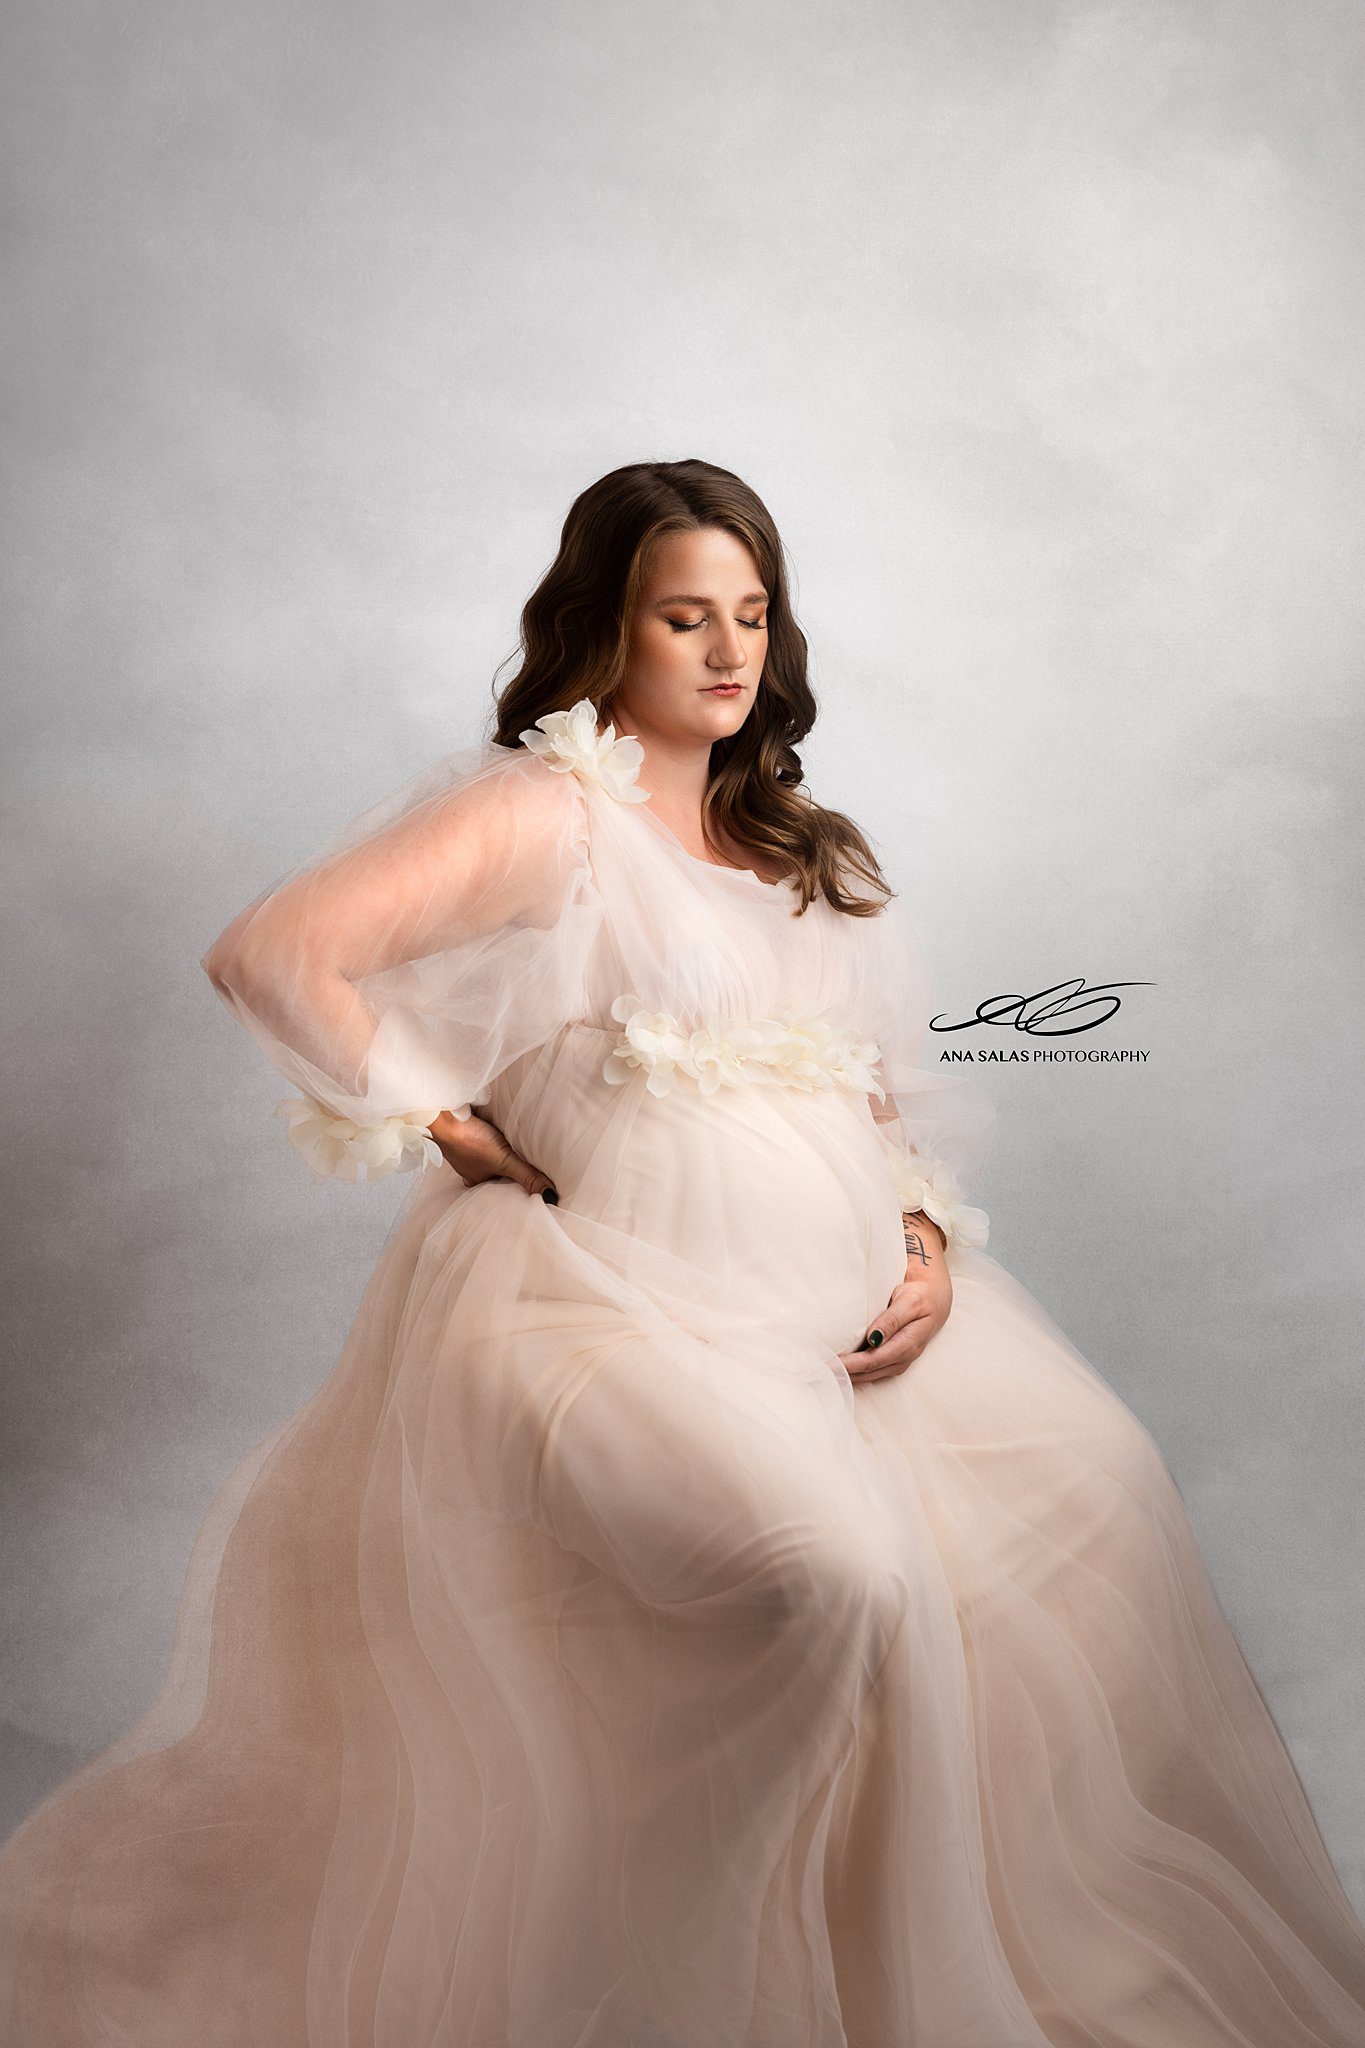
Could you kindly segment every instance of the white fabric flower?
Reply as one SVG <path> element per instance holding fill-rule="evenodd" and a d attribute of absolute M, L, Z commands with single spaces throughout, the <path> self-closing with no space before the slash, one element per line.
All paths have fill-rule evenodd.
<path fill-rule="evenodd" d="M 988 1242 L 989 1218 L 985 1210 L 967 1205 L 962 1190 L 954 1174 L 944 1162 L 911 1152 L 882 1133 L 882 1142 L 890 1158 L 902 1212 L 921 1211 L 944 1230 L 949 1254 L 959 1247 L 984 1248 Z"/>
<path fill-rule="evenodd" d="M 710 1095 L 722 1086 L 746 1081 L 769 1082 L 776 1078 L 788 1037 L 778 1020 L 760 1020 L 747 1025 L 733 1026 L 721 1032 L 705 1026 L 692 1031 L 688 1040 L 688 1073 L 697 1080 L 701 1092 Z"/>
<path fill-rule="evenodd" d="M 825 1012 L 785 1013 L 783 1020 L 787 1026 L 787 1041 L 781 1056 L 784 1078 L 800 1086 L 842 1085 L 883 1099 L 883 1091 L 873 1071 L 881 1051 L 875 1041 L 860 1038 L 852 1028 Z"/>
<path fill-rule="evenodd" d="M 286 1119 L 289 1139 L 318 1178 L 335 1178 L 347 1182 L 382 1180 L 396 1171 L 410 1170 L 425 1159 L 439 1164 L 444 1156 L 425 1126 L 436 1119 L 439 1110 L 413 1110 L 366 1125 L 332 1113 L 311 1096 L 298 1095 L 277 1103 L 275 1113 Z"/>
<path fill-rule="evenodd" d="M 614 1084 L 625 1083 L 636 1069 L 645 1071 L 647 1091 L 658 1097 L 670 1091 L 677 1066 L 689 1069 L 689 1042 L 676 1020 L 664 1012 L 648 1013 L 635 993 L 617 997 L 610 1013 L 625 1026 L 603 1069 L 604 1079 Z"/>
<path fill-rule="evenodd" d="M 597 732 L 598 711 L 590 699 L 583 697 L 570 710 L 547 713 L 518 735 L 529 751 L 538 754 L 554 772 L 572 772 L 622 802 L 647 802 L 651 794 L 635 783 L 645 754 L 641 742 L 631 734 L 618 737 L 610 721 L 602 735 Z"/>
<path fill-rule="evenodd" d="M 637 994 L 618 996 L 610 1014 L 625 1026 L 603 1066 L 604 1079 L 619 1084 L 644 1069 L 648 1091 L 657 1096 L 668 1093 L 679 1073 L 696 1082 L 701 1092 L 710 1095 L 722 1086 L 739 1084 L 786 1085 L 808 1090 L 840 1086 L 863 1092 L 882 1094 L 871 1070 L 880 1049 L 831 1015 L 788 1011 L 721 1027 L 705 1024 L 689 1032 L 674 1014 L 645 1010 Z"/>

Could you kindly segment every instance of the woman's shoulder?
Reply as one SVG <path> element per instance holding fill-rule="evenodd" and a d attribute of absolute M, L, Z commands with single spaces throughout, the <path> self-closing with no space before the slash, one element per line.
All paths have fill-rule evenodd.
<path fill-rule="evenodd" d="M 479 847 L 488 857 L 523 866 L 540 859 L 548 866 L 567 857 L 581 865 L 586 861 L 587 827 L 582 795 L 572 776 L 556 775 L 529 751 L 486 740 L 442 754 L 335 830 L 316 857 L 334 856 L 377 842 L 400 848 L 421 848 L 427 858 L 458 860 L 463 850 Z"/>
<path fill-rule="evenodd" d="M 442 823 L 451 834 L 475 833 L 499 848 L 505 858 L 520 865 L 542 861 L 549 868 L 569 858 L 581 865 L 587 862 L 588 814 L 581 787 L 573 775 L 555 773 L 531 751 L 487 741 L 476 756 L 457 757 L 436 807 Z"/>
<path fill-rule="evenodd" d="M 431 764 L 411 786 L 411 794 L 456 819 L 461 812 L 484 811 L 530 828 L 539 821 L 549 826 L 580 818 L 584 810 L 582 790 L 573 774 L 556 774 L 537 755 L 522 747 L 511 747 L 490 740 L 447 754 Z"/>

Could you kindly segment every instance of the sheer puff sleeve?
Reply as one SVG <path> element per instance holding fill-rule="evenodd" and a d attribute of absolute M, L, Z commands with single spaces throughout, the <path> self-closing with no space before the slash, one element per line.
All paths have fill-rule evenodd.
<path fill-rule="evenodd" d="M 294 1143 L 317 1175 L 370 1180 L 441 1155 L 426 1127 L 444 1110 L 466 1118 L 500 1072 L 578 1013 L 585 963 L 601 912 L 591 873 L 586 809 L 575 777 L 552 774 L 535 754 L 490 743 L 455 754 L 362 814 L 319 856 L 268 888 L 233 920 L 201 958 L 212 985 L 276 1068 L 300 1093 L 278 1106 Z"/>
<path fill-rule="evenodd" d="M 877 946 L 869 993 L 881 1053 L 872 1070 L 880 1092 L 871 1096 L 872 1111 L 891 1164 L 903 1212 L 921 1211 L 944 1230 L 950 1264 L 961 1247 L 985 1247 L 990 1223 L 985 1211 L 967 1204 L 990 1150 L 996 1123 L 995 1104 L 961 1065 L 925 1066 L 927 1024 L 933 1008 L 930 970 L 919 936 L 898 898 L 867 924 Z"/>

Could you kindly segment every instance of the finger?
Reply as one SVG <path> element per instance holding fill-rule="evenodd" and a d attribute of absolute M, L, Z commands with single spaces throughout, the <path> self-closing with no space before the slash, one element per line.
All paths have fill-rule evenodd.
<path fill-rule="evenodd" d="M 504 1177 L 517 1182 L 531 1195 L 540 1195 L 547 1190 L 553 1191 L 553 1183 L 549 1176 L 533 1166 L 504 1142 L 502 1160 L 499 1170 Z"/>
<path fill-rule="evenodd" d="M 896 1376 L 908 1369 L 919 1355 L 918 1350 L 907 1348 L 886 1359 L 882 1359 L 880 1353 L 868 1354 L 857 1354 L 848 1369 L 850 1379 L 855 1386 L 877 1379 Z"/>
<path fill-rule="evenodd" d="M 908 1313 L 905 1293 L 903 1288 L 896 1290 L 880 1314 L 869 1323 L 861 1341 L 860 1349 L 874 1349 L 893 1338 L 904 1325 Z"/>
<path fill-rule="evenodd" d="M 887 1369 L 850 1375 L 851 1386 L 856 1390 L 883 1381 L 904 1376 L 916 1361 L 909 1359 L 901 1363 Z"/>
<path fill-rule="evenodd" d="M 932 1310 L 927 1307 L 906 1321 L 878 1346 L 867 1345 L 852 1352 L 839 1354 L 851 1377 L 879 1377 L 890 1371 L 901 1370 L 919 1356 L 927 1343 L 933 1327 Z M 877 1327 L 887 1319 L 881 1318 Z"/>
<path fill-rule="evenodd" d="M 546 1195 L 551 1202 L 558 1200 L 549 1176 L 534 1167 L 515 1151 L 501 1131 L 487 1119 L 479 1118 L 475 1124 L 472 1119 L 468 1134 L 454 1147 L 437 1142 L 451 1167 L 468 1186 L 476 1186 L 497 1180 L 515 1182 L 531 1194 Z"/>
<path fill-rule="evenodd" d="M 878 1350 L 899 1340 L 906 1331 L 934 1315 L 934 1303 L 927 1289 L 903 1286 L 898 1288 L 882 1312 L 870 1323 L 859 1348 L 860 1352 Z"/>

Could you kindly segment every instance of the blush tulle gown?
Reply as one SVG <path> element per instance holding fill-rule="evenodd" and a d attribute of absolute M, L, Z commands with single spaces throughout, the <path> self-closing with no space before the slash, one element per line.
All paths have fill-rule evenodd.
<path fill-rule="evenodd" d="M 959 1070 L 921 1066 L 931 996 L 919 941 L 897 902 L 866 919 L 689 854 L 650 804 L 639 742 L 602 733 L 589 703 L 538 721 L 526 746 L 468 748 L 386 801 L 243 912 L 206 959 L 221 995 L 294 1089 L 289 1135 L 319 1172 L 418 1168 L 334 1371 L 221 1486 L 190 1557 L 170 1669 L 150 1713 L 37 1808 L 0 1855 L 0 2042 L 10 2048 L 1365 2048 L 1365 1934 L 1334 1871 L 1293 1764 L 1219 1606 L 1180 1495 L 1146 1429 L 985 1247 L 985 1218 L 966 1204 L 991 1137 L 993 1106 Z M 907 1373 L 854 1391 L 841 1362 L 906 1271 L 900 1209 L 924 1202 L 948 1230 L 955 1300 L 948 1321 Z M 424 1120 L 475 1102 L 556 1185 L 555 1207 L 502 1180 L 467 1186 L 422 1140 Z"/>

